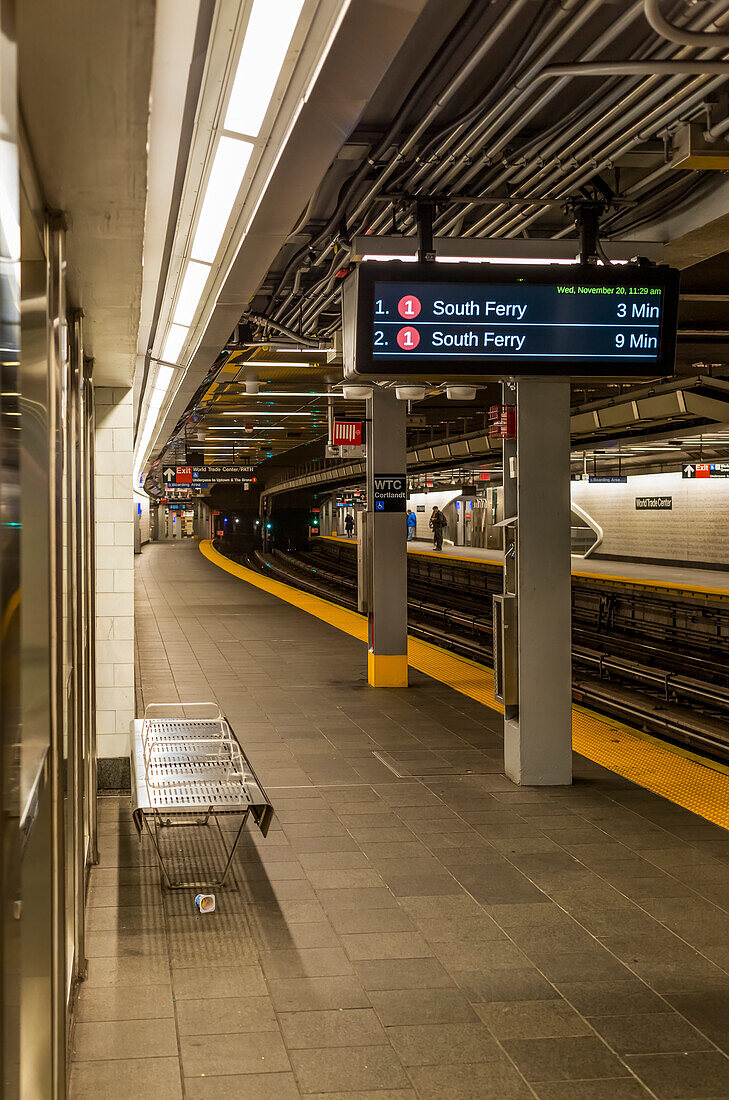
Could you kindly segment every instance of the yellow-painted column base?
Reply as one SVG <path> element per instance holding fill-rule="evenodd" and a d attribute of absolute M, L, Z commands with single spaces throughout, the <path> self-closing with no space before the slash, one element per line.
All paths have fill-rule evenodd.
<path fill-rule="evenodd" d="M 406 654 L 400 655 L 386 655 L 378 654 L 368 651 L 368 682 L 370 686 L 381 688 L 389 687 L 402 688 L 408 688 L 408 658 Z"/>

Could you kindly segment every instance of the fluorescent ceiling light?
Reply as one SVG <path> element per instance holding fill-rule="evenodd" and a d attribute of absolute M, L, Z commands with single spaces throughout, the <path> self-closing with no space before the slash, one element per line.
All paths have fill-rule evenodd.
<path fill-rule="evenodd" d="M 254 137 L 258 135 L 275 89 L 303 4 L 305 0 L 254 0 L 248 23 L 224 122 L 224 128 L 229 131 Z"/>
<path fill-rule="evenodd" d="M 295 361 L 290 362 L 258 359 L 253 359 L 242 362 L 232 364 L 237 366 L 241 369 L 263 367 L 305 368 L 310 365 L 316 367 L 323 364 L 316 363 L 314 364 L 307 364 Z M 317 354 L 311 350 L 308 354 Z"/>
<path fill-rule="evenodd" d="M 155 388 L 167 389 L 175 373 L 174 368 L 162 364 L 158 369 L 157 378 Z"/>
<path fill-rule="evenodd" d="M 216 255 L 241 185 L 253 148 L 251 143 L 223 136 L 219 140 L 212 167 L 205 192 L 191 253 L 193 259 L 212 263 Z"/>
<path fill-rule="evenodd" d="M 173 323 L 189 326 L 192 322 L 211 269 L 208 265 L 193 261 L 189 261 L 180 291 L 177 304 L 173 318 Z"/>
<path fill-rule="evenodd" d="M 21 250 L 21 234 L 17 208 L 18 202 L 16 189 L 8 190 L 6 184 L 17 178 L 18 168 L 18 156 L 16 147 L 9 141 L 3 140 L 0 145 L 5 170 L 0 181 L 0 227 L 5 238 L 6 258 L 12 260 L 20 260 Z"/>
<path fill-rule="evenodd" d="M 296 416 L 312 416 L 315 414 L 309 411 L 293 412 L 276 411 L 254 410 L 249 411 L 243 410 L 241 411 L 221 411 L 216 415 L 227 416 L 234 416 L 247 419 L 263 416 L 277 417 L 278 418 Z"/>
<path fill-rule="evenodd" d="M 259 399 L 264 398 L 264 399 L 276 397 L 298 397 L 303 399 L 313 397 L 334 397 L 343 398 L 342 392 L 312 391 L 286 391 L 260 390 L 257 395 L 248 395 Z M 241 397 L 247 396 L 245 393 L 235 395 L 237 399 Z M 234 383 L 237 385 L 243 383 Z"/>
<path fill-rule="evenodd" d="M 161 358 L 169 363 L 176 363 L 188 334 L 188 327 L 172 323 L 163 349 Z"/>

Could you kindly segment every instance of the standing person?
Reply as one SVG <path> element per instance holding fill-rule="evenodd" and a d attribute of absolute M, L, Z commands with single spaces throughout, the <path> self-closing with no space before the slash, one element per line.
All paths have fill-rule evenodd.
<path fill-rule="evenodd" d="M 351 513 L 347 512 L 345 519 L 345 527 L 347 538 L 351 537 L 354 529 L 354 520 Z"/>
<path fill-rule="evenodd" d="M 415 537 L 417 522 L 416 514 L 409 508 L 407 511 L 407 541 L 412 541 Z"/>
<path fill-rule="evenodd" d="M 442 512 L 435 505 L 430 518 L 429 525 L 433 531 L 434 547 L 435 551 L 442 551 L 443 545 L 443 534 L 444 530 L 447 525 L 447 521 Z"/>

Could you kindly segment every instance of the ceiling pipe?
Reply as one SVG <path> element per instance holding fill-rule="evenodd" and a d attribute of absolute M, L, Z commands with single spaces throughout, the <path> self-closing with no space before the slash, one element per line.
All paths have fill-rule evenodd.
<path fill-rule="evenodd" d="M 281 293 L 290 275 L 296 268 L 302 257 L 326 244 L 324 251 L 317 260 L 321 262 L 335 245 L 334 239 L 327 241 L 338 229 L 346 212 L 347 202 L 367 178 L 373 166 L 387 154 L 398 138 L 409 113 L 420 94 L 421 81 L 418 81 L 406 98 L 384 136 L 342 188 L 336 207 L 324 228 L 294 255 L 287 265 L 272 296 L 272 302 Z M 474 2 L 465 12 L 433 59 L 425 79 L 430 82 L 445 70 L 487 9 L 482 4 Z M 496 30 L 497 34 L 512 21 L 522 7 L 526 7 L 528 0 L 514 0 L 506 12 L 502 14 L 495 27 L 490 28 L 476 52 L 478 57 L 491 42 Z M 446 90 L 426 114 L 426 125 L 430 125 L 452 87 L 454 91 L 464 78 L 461 69 L 450 80 Z M 280 317 L 291 297 L 290 293 L 285 302 L 276 311 L 275 316 Z M 396 154 L 392 168 L 396 167 L 400 160 Z M 471 70 L 467 61 L 467 76 Z M 420 123 L 419 133 L 425 128 Z"/>
<path fill-rule="evenodd" d="M 468 147 L 469 162 L 471 166 L 461 183 L 465 182 L 478 172 L 479 161 L 477 154 L 498 125 L 502 123 L 509 101 L 509 96 L 516 96 L 516 102 L 509 104 L 508 113 L 515 111 L 521 98 L 529 92 L 530 87 L 517 90 L 512 84 L 510 91 L 502 95 L 476 127 L 461 142 L 459 146 L 448 155 L 449 169 L 445 177 L 440 179 L 440 185 L 454 178 L 457 173 L 453 163 L 455 155 L 460 149 Z M 589 61 L 635 18 L 642 10 L 640 0 L 620 19 L 616 20 L 606 32 L 597 39 L 583 56 L 582 61 Z M 428 173 L 427 167 L 420 166 L 415 172 L 411 185 L 423 180 L 424 175 L 428 176 L 428 183 L 422 182 L 421 189 L 422 193 L 443 175 L 443 166 L 437 166 Z M 523 113 L 520 122 L 524 123 L 539 105 L 544 103 L 545 98 L 559 91 L 567 83 L 567 78 L 556 82 L 553 88 Z M 532 63 L 521 78 L 522 83 L 533 74 L 538 72 L 554 51 L 548 50 Z M 371 228 L 375 232 L 390 216 L 391 207 L 387 207 L 375 220 Z M 321 297 L 318 302 L 310 305 L 304 314 L 304 318 L 316 316 L 322 306 Z M 440 232 L 448 231 L 458 218 L 451 218 L 444 227 L 442 217 L 439 223 Z M 514 172 L 513 168 L 501 174 L 499 180 L 506 180 Z M 288 303 L 284 303 L 276 315 L 281 317 Z M 624 104 L 618 103 L 614 110 L 616 112 L 624 110 Z M 440 147 L 440 151 L 446 150 L 450 141 L 446 140 Z M 560 138 L 555 138 L 551 144 L 553 148 L 558 147 Z M 593 110 L 593 117 L 599 117 L 600 111 L 599 106 Z M 640 88 L 631 93 L 631 98 L 640 96 Z M 496 144 L 496 150 L 500 149 L 504 143 L 501 138 Z M 594 8 L 584 10 L 582 15 L 591 14 Z M 569 26 L 569 32 L 574 32 L 575 22 Z M 329 301 L 336 297 L 335 293 L 328 296 Z M 509 132 L 510 137 L 515 129 L 514 125 Z M 381 186 L 383 180 L 378 180 L 376 186 Z M 474 144 L 476 134 L 479 138 Z M 539 154 L 544 155 L 543 148 Z"/>
<path fill-rule="evenodd" d="M 620 61 L 580 62 L 569 64 L 548 65 L 532 78 L 530 87 L 543 80 L 555 77 L 575 77 L 636 75 L 641 76 L 665 75 L 669 76 L 686 75 L 729 76 L 729 61 L 674 60 L 656 61 Z M 517 85 L 521 91 L 526 89 Z"/>
<path fill-rule="evenodd" d="M 569 176 L 560 175 L 560 167 L 556 164 L 547 178 L 540 181 L 539 186 L 545 189 L 543 197 L 552 198 L 556 189 L 565 195 L 592 178 L 598 172 L 674 119 L 680 116 L 698 100 L 703 98 L 714 88 L 719 86 L 726 77 L 715 77 L 706 83 L 696 77 L 689 87 L 676 90 L 667 101 L 664 92 L 658 86 L 645 101 L 644 107 L 658 102 L 648 116 L 638 117 L 635 122 L 630 121 L 637 109 L 633 110 L 628 117 L 630 124 L 619 136 L 613 127 L 613 135 L 607 145 L 592 145 L 583 150 L 583 160 Z M 518 229 L 513 219 L 505 224 L 494 224 L 493 219 L 496 215 L 488 215 L 469 228 L 464 236 L 509 235 L 513 224 L 516 231 L 521 231 L 542 214 L 538 209 L 530 218 L 523 216 L 518 220 Z M 528 172 L 527 168 L 520 173 L 519 186 L 534 186 L 534 181 L 523 181 Z M 543 171 L 536 162 L 529 170 L 539 176 Z M 502 223 L 509 214 L 507 210 L 501 217 Z M 642 129 L 636 132 L 635 125 L 640 124 Z"/>
<path fill-rule="evenodd" d="M 244 315 L 246 319 L 253 320 L 259 324 L 273 329 L 288 337 L 297 343 L 320 350 L 320 344 L 319 340 L 305 337 L 279 322 L 274 321 L 264 315 L 252 312 L 249 312 Z"/>
<path fill-rule="evenodd" d="M 668 21 L 661 12 L 659 0 L 644 0 L 644 13 L 646 19 L 654 31 L 660 36 L 672 42 L 688 46 L 711 47 L 729 47 L 729 34 L 713 31 L 695 32 L 676 26 Z"/>
<path fill-rule="evenodd" d="M 439 182 L 441 187 L 445 186 L 454 176 L 459 158 L 472 154 L 474 142 L 485 143 L 495 131 L 495 127 L 503 124 L 504 120 L 518 110 L 517 100 L 523 90 L 518 83 L 512 83 L 498 98 L 472 128 L 463 135 L 454 148 L 449 151 L 446 159 L 429 173 L 427 165 L 421 168 L 414 175 L 413 184 L 422 182 L 425 176 L 429 176 L 429 185 Z M 521 76 L 521 81 L 528 83 L 558 51 L 566 46 L 576 30 L 585 24 L 596 14 L 602 5 L 603 0 L 591 0 L 558 34 L 554 33 L 554 20 L 544 28 L 542 34 L 543 44 L 541 52 L 528 66 Z M 617 20 L 602 37 L 610 38 L 616 33 L 614 24 L 620 24 L 631 19 L 629 15 Z M 448 149 L 451 139 L 446 139 L 439 147 L 437 155 L 441 159 Z M 563 13 L 556 13 L 554 18 L 562 21 Z"/>
<path fill-rule="evenodd" d="M 482 147 L 484 140 L 488 135 L 488 131 L 486 134 L 482 134 L 479 140 L 469 150 L 471 166 L 470 171 L 467 171 L 466 180 L 477 171 L 476 159 L 476 151 Z M 630 22 L 635 15 L 640 13 L 641 7 L 640 3 L 633 6 L 629 12 L 625 14 L 622 20 L 617 20 L 612 29 L 615 30 L 619 25 L 621 30 L 624 29 L 623 24 Z M 583 56 L 583 61 L 591 60 L 590 53 L 598 52 L 597 48 L 598 44 L 602 47 L 606 45 L 610 32 L 606 32 L 606 34 L 602 35 Z M 523 169 L 520 173 L 518 167 L 519 166 L 515 165 L 502 173 L 497 182 L 509 179 L 516 169 L 518 174 L 522 176 L 526 174 Z M 316 303 L 312 303 L 305 312 L 304 316 L 315 316 L 322 307 L 322 297 Z M 546 152 L 556 151 L 559 147 L 560 137 L 556 137 L 545 150 L 539 150 L 539 154 L 543 157 Z M 372 228 L 375 232 L 386 219 L 389 215 L 389 210 L 385 209 L 374 222 Z M 456 219 L 452 218 L 443 225 L 443 218 L 439 227 L 441 232 L 446 231 L 451 228 Z M 630 99 L 638 99 L 642 93 L 645 94 L 643 88 L 635 88 L 629 95 Z M 706 24 L 707 20 L 712 17 L 712 12 L 702 14 L 702 15 L 696 18 L 696 22 Z M 421 165 L 415 172 L 414 181 L 423 179 L 424 170 Z M 620 111 L 624 111 L 624 99 L 613 108 L 612 113 L 616 115 Z M 524 112 L 520 121 L 525 122 L 533 111 L 529 108 Z M 325 305 L 336 297 L 336 292 L 325 296 L 327 300 L 323 304 Z M 565 80 L 556 81 L 553 90 L 561 88 L 562 84 L 566 82 L 566 77 Z M 653 94 L 652 99 L 656 98 L 662 94 L 663 89 L 657 88 Z M 596 117 L 600 115 L 599 104 L 598 107 L 593 109 L 592 116 Z M 495 114 L 493 109 L 486 115 L 486 121 L 490 120 Z M 446 178 L 451 180 L 455 173 L 451 165 L 451 169 Z M 480 226 L 480 224 L 470 230 L 469 235 L 474 234 Z M 436 178 L 441 174 L 437 167 L 433 170 Z M 651 72 L 655 75 L 655 62 L 651 63 Z M 483 222 L 492 220 L 494 215 L 480 220 Z M 522 89 L 520 95 L 527 94 L 529 89 Z M 509 132 L 509 136 L 513 135 L 515 128 L 513 126 Z M 543 102 L 544 96 L 535 102 L 538 104 Z M 533 64 L 528 72 L 533 73 L 535 67 Z M 502 144 L 501 139 L 495 147 L 500 148 Z M 503 101 L 500 100 L 497 106 L 503 106 Z M 576 123 L 573 128 L 573 132 L 578 129 Z M 543 162 L 540 166 L 542 173 L 544 168 Z M 579 138 L 577 138 L 573 145 L 579 142 Z M 481 121 L 481 129 L 484 124 L 484 120 Z M 452 158 L 449 156 L 449 161 L 452 165 Z M 616 92 L 621 93 L 620 86 Z M 430 180 L 428 184 L 423 184 L 424 187 L 429 186 Z M 283 312 L 286 308 L 286 303 L 284 303 Z M 447 147 L 447 143 L 440 148 Z M 465 182 L 460 179 L 459 184 Z M 524 81 L 524 75 L 520 80 Z M 281 310 L 277 315 L 281 316 Z M 446 181 L 440 180 L 441 184 Z M 681 97 L 679 92 L 677 98 Z M 613 94 L 609 93 L 608 98 Z M 560 140 L 564 140 L 563 135 Z M 713 5 L 714 8 L 719 5 Z M 620 98 L 619 95 L 614 98 Z"/>
<path fill-rule="evenodd" d="M 517 112 L 522 99 L 528 95 L 534 82 L 530 79 L 535 67 L 534 66 L 520 77 L 521 89 L 512 102 L 503 97 L 485 117 L 461 145 L 448 156 L 448 169 L 445 178 L 440 180 L 441 186 L 454 178 L 457 173 L 457 167 L 453 162 L 456 154 L 462 146 L 466 151 L 469 166 L 459 182 L 461 187 L 480 171 L 479 155 L 484 146 L 503 123 L 505 116 Z M 555 82 L 552 88 L 520 113 L 518 124 L 514 123 L 488 150 L 491 157 L 500 151 L 504 146 L 545 101 L 563 88 L 570 78 L 566 77 Z M 642 4 L 640 0 L 593 43 L 580 59 L 581 62 L 590 62 L 607 46 L 609 42 L 642 12 Z M 447 215 L 437 223 L 437 230 L 442 234 L 451 229 L 469 208 L 448 219 Z M 553 140 L 550 146 L 538 150 L 537 155 L 541 160 L 557 147 L 563 138 L 559 136 Z M 711 11 L 696 17 L 696 23 L 705 26 L 715 13 L 713 9 L 720 6 L 715 4 Z M 517 169 L 516 165 L 499 174 L 496 184 L 507 181 Z M 609 103 L 612 97 L 618 100 L 617 110 L 621 110 L 619 88 L 606 96 Z M 604 112 L 599 104 L 591 113 L 593 118 L 599 118 Z M 641 96 L 642 89 L 638 88 L 629 93 L 628 100 Z M 413 178 L 420 181 L 424 169 L 420 169 Z M 436 178 L 443 175 L 442 169 L 435 167 Z M 432 186 L 432 178 L 424 186 Z M 515 95 L 513 85 L 509 95 Z M 446 148 L 441 145 L 440 154 Z"/>
<path fill-rule="evenodd" d="M 493 26 L 489 29 L 472 54 L 459 68 L 450 80 L 447 86 L 424 114 L 415 128 L 387 165 L 347 219 L 349 224 L 354 224 L 397 169 L 425 132 L 434 122 L 441 111 L 452 99 L 482 61 L 502 34 L 528 4 L 529 0 L 512 0 Z M 343 213 L 339 206 L 326 227 L 309 247 L 318 248 L 332 231 L 332 223 L 340 220 Z M 370 157 L 358 172 L 364 180 L 374 158 Z M 389 138 L 380 144 L 379 151 L 383 156 L 394 138 Z M 335 244 L 331 240 L 317 260 L 321 262 Z M 280 289 L 291 268 L 290 263 L 279 284 Z"/>
<path fill-rule="evenodd" d="M 668 72 L 676 78 L 686 74 L 686 69 L 682 66 L 687 65 L 697 66 L 689 71 L 692 73 L 698 72 L 704 75 L 709 75 L 715 65 L 721 65 L 720 73 L 723 77 L 729 74 L 729 65 L 723 62 L 687 60 L 669 61 L 670 68 L 667 70 L 662 66 L 666 63 L 660 58 L 655 61 L 650 61 L 650 59 L 638 59 L 634 62 L 627 62 L 619 63 L 619 69 L 616 68 L 616 63 L 595 62 L 595 65 L 603 65 L 607 64 L 610 66 L 609 75 L 625 75 L 626 77 L 635 76 L 636 72 L 634 65 L 640 66 L 644 66 L 637 75 L 640 75 L 646 72 L 650 75 L 657 77 L 663 75 Z M 323 280 L 319 287 L 323 285 L 327 288 L 316 300 L 312 301 L 308 308 L 305 307 L 304 316 L 314 316 L 319 312 L 323 305 L 327 305 L 331 301 L 337 296 L 336 289 L 332 294 L 332 289 L 327 280 Z M 528 71 L 530 75 L 529 88 L 521 90 L 520 95 L 527 94 L 536 81 L 547 79 L 548 76 L 556 74 L 555 70 L 561 67 L 556 66 L 548 66 L 540 72 L 534 72 L 536 67 L 532 61 Z M 711 18 L 716 17 L 717 10 L 719 7 L 718 3 L 711 6 L 713 10 L 699 15 L 690 21 L 706 26 Z M 588 68 L 583 65 L 577 65 L 573 68 L 572 66 L 567 67 L 569 76 L 576 75 L 589 75 Z M 424 166 L 421 164 L 414 166 L 415 178 L 422 180 L 423 176 L 428 174 Z M 636 10 L 639 16 L 643 8 L 641 3 L 633 6 L 630 12 L 623 17 L 628 22 L 630 17 L 635 16 Z M 511 169 L 504 173 L 504 177 L 508 178 L 516 170 L 517 174 L 524 175 L 528 173 L 523 169 L 519 173 L 519 165 L 514 165 Z M 645 94 L 643 89 L 637 88 L 630 93 L 630 97 L 637 99 L 642 93 Z M 383 211 L 375 221 L 375 226 L 382 220 L 387 218 L 389 212 Z M 553 147 L 559 147 L 560 138 L 563 140 L 563 135 L 558 136 L 549 144 Z M 617 116 L 617 112 L 624 109 L 624 103 L 619 104 L 613 109 L 613 113 Z M 589 53 L 596 48 L 594 43 L 586 57 L 583 53 L 583 61 L 589 61 Z M 678 100 L 687 93 L 682 88 L 681 92 L 676 94 L 675 98 Z M 492 222 L 497 215 L 495 213 L 482 220 Z M 488 113 L 486 117 L 489 121 L 493 118 L 493 108 Z M 663 89 L 658 88 L 654 91 L 653 96 L 661 93 Z M 437 168 L 431 170 L 435 175 L 442 174 L 442 168 L 440 174 Z M 606 43 L 604 35 L 599 40 L 604 47 Z M 555 81 L 555 87 L 560 87 L 563 81 Z M 526 78 L 522 75 L 519 83 L 523 85 Z M 524 114 L 527 118 L 530 113 L 529 108 Z M 599 73 L 603 76 L 605 71 L 601 68 Z M 615 144 L 618 144 L 626 139 L 622 138 Z M 497 141 L 497 147 L 501 146 L 501 141 Z M 283 311 L 286 312 L 286 304 L 284 302 Z M 540 167 L 543 173 L 544 168 L 543 163 Z M 515 127 L 509 132 L 511 136 Z M 544 149 L 542 149 L 540 154 L 544 155 Z M 548 202 L 551 197 L 545 196 Z M 524 122 L 524 118 L 520 118 L 520 122 Z M 452 158 L 448 158 L 452 165 Z M 383 181 L 376 181 L 381 185 Z M 538 102 L 542 102 L 542 96 Z M 483 119 L 480 126 L 483 127 Z M 577 124 L 573 129 L 577 130 Z M 279 311 L 278 316 L 282 315 Z M 458 182 L 462 184 L 463 180 Z M 595 72 L 594 68 L 591 72 Z M 473 166 L 471 171 L 474 171 Z M 451 166 L 451 173 L 453 169 Z"/>
<path fill-rule="evenodd" d="M 703 132 L 703 137 L 709 142 L 713 142 L 720 136 L 729 130 L 729 116 Z"/>

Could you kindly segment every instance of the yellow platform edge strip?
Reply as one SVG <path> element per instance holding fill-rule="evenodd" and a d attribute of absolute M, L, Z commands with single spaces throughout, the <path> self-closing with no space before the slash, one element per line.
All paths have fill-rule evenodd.
<path fill-rule="evenodd" d="M 575 705 L 572 709 L 572 739 L 574 751 L 597 764 L 723 828 L 729 828 L 729 768 L 711 761 L 703 761 L 686 750 L 675 748 L 644 733 Z M 199 549 L 209 561 L 235 577 L 273 595 L 363 642 L 367 642 L 367 622 L 364 616 L 255 572 L 227 558 L 214 549 L 211 540 L 200 540 Z M 408 636 L 408 663 L 414 669 L 494 710 L 502 712 L 504 708 L 495 700 L 493 673 L 491 669 L 416 638 Z"/>
<path fill-rule="evenodd" d="M 636 587 L 656 588 L 669 591 L 683 592 L 690 595 L 705 596 L 715 596 L 729 601 L 729 589 L 695 585 L 644 578 L 572 570 L 572 576 L 593 582 L 621 583 Z M 501 562 L 447 553 L 439 560 L 463 563 L 478 567 L 502 570 Z M 323 540 L 346 545 L 356 545 L 356 540 L 323 535 L 319 535 Z M 434 552 L 408 548 L 408 554 L 419 557 L 432 558 Z"/>

